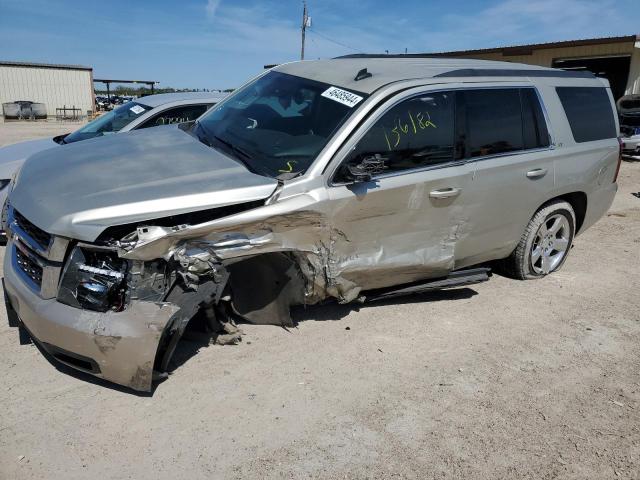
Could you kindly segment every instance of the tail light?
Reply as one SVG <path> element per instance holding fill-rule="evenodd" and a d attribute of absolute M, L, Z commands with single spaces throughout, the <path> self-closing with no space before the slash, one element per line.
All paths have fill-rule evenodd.
<path fill-rule="evenodd" d="M 618 137 L 619 148 L 619 152 L 617 164 L 614 177 L 613 179 L 613 183 L 616 183 L 621 165 L 622 161 L 622 157 L 623 143 L 622 138 Z"/>

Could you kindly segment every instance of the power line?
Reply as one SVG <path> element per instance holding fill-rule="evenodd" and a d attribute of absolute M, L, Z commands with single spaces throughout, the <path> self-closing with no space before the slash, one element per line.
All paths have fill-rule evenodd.
<path fill-rule="evenodd" d="M 308 31 L 315 34 L 324 39 L 335 44 L 359 53 L 363 51 L 362 49 L 358 49 L 335 40 L 325 35 L 320 33 L 314 29 L 309 27 Z"/>

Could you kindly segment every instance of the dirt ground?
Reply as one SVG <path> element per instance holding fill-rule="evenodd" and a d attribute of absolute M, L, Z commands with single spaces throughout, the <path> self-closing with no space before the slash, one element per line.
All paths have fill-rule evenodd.
<path fill-rule="evenodd" d="M 48 137 L 52 137 L 73 131 L 81 127 L 85 122 L 58 121 L 48 120 L 41 120 L 29 122 L 25 121 L 4 121 L 0 117 L 0 146 L 37 138 Z"/>
<path fill-rule="evenodd" d="M 296 311 L 299 326 L 289 331 L 269 326 L 245 326 L 244 342 L 237 346 L 205 346 L 183 341 L 170 378 L 158 386 L 153 395 L 138 395 L 53 365 L 32 345 L 19 346 L 17 330 L 8 328 L 4 309 L 0 321 L 0 479 L 294 478 L 527 479 L 640 479 L 640 199 L 631 194 L 640 191 L 640 162 L 622 164 L 619 192 L 608 216 L 578 238 L 563 271 L 538 281 L 520 282 L 495 276 L 486 284 L 357 308 L 331 305 Z M 0 144 L 14 139 L 53 134 L 54 127 L 0 125 Z"/>

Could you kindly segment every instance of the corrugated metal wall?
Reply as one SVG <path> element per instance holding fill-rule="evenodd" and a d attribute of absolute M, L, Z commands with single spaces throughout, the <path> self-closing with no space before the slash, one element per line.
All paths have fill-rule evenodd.
<path fill-rule="evenodd" d="M 631 66 L 625 94 L 636 93 L 640 93 L 640 45 L 635 46 L 633 42 L 620 42 L 618 43 L 607 43 L 592 45 L 544 49 L 534 49 L 531 55 L 504 55 L 500 52 L 488 53 L 454 54 L 459 58 L 471 58 L 512 62 L 551 67 L 554 59 L 561 59 L 604 56 L 619 55 L 631 55 Z"/>
<path fill-rule="evenodd" d="M 69 107 L 75 106 L 82 109 L 82 115 L 93 109 L 93 95 L 92 72 L 88 70 L 79 70 L 33 67 L 10 66 L 0 65 L 0 103 L 11 102 L 19 100 L 26 100 L 46 104 L 48 116 L 56 115 L 56 108 Z"/>

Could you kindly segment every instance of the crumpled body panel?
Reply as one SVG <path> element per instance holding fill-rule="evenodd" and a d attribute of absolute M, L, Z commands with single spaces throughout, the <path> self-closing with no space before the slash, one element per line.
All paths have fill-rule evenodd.
<path fill-rule="evenodd" d="M 469 232 L 469 214 L 464 208 L 441 202 L 434 206 L 423 184 L 401 184 L 396 188 L 380 192 L 351 189 L 342 196 L 325 196 L 312 192 L 280 199 L 246 212 L 205 223 L 174 228 L 150 227 L 138 229 L 137 234 L 120 245 L 120 254 L 123 258 L 147 261 L 157 258 L 175 259 L 185 266 L 200 264 L 202 252 L 207 252 L 212 263 L 228 266 L 263 255 L 278 253 L 284 255 L 296 266 L 297 274 L 288 280 L 299 283 L 300 295 L 288 292 L 283 301 L 310 304 L 332 297 L 344 303 L 357 299 L 363 290 L 382 288 L 428 278 L 445 276 L 454 268 L 457 243 Z M 271 317 L 267 323 L 288 323 Z M 190 254 L 198 250 L 200 256 Z"/>

